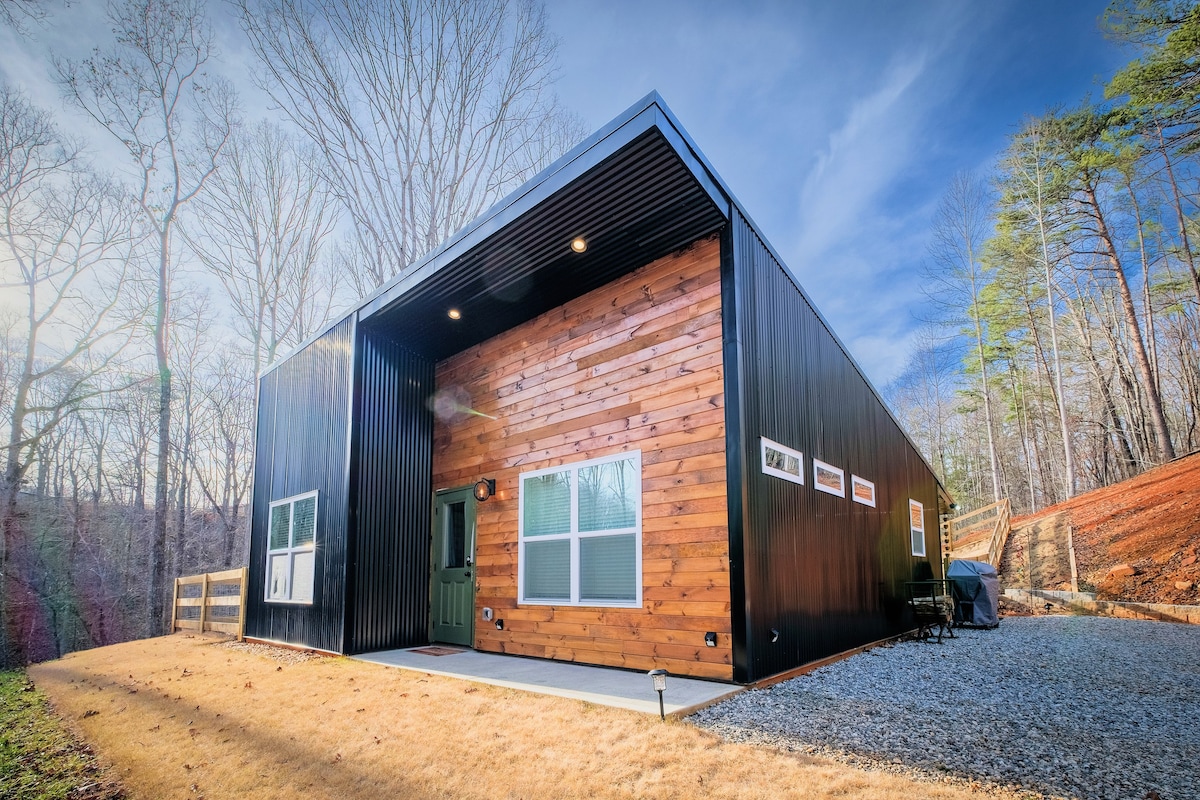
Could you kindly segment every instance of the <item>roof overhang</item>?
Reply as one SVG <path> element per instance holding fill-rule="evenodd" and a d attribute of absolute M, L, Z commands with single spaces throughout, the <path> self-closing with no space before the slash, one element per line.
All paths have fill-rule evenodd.
<path fill-rule="evenodd" d="M 461 351 L 584 294 L 723 227 L 729 218 L 731 199 L 656 93 L 652 93 L 489 210 L 404 274 L 363 301 L 356 312 L 360 323 L 435 361 Z M 581 236 L 588 242 L 585 253 L 573 252 L 570 241 Z M 452 308 L 460 314 L 457 320 L 447 316 Z"/>

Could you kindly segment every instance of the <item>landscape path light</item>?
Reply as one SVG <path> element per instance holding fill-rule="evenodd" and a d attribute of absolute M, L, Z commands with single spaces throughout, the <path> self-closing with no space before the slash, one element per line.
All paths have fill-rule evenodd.
<path fill-rule="evenodd" d="M 669 672 L 664 669 L 653 669 L 648 674 L 652 678 L 654 690 L 658 693 L 660 709 L 660 718 L 665 722 L 665 713 L 663 699 L 663 693 L 666 687 L 666 678 Z"/>

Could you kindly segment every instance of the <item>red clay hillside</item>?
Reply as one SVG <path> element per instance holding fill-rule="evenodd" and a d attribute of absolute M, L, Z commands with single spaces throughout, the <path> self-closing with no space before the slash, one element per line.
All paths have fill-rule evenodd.
<path fill-rule="evenodd" d="M 1142 602 L 1200 605 L 1200 451 L 1150 470 L 1127 481 L 1090 492 L 1013 521 L 1014 530 L 1058 514 L 1065 514 L 1072 527 L 1080 590 L 1095 591 L 1099 599 Z"/>

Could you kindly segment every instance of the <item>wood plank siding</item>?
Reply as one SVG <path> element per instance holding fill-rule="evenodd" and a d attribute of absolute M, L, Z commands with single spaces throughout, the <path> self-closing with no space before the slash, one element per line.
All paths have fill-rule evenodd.
<path fill-rule="evenodd" d="M 438 391 L 481 414 L 460 413 L 434 421 L 433 486 L 440 489 L 469 485 L 484 477 L 497 479 L 497 496 L 477 506 L 476 621 L 485 605 L 506 622 L 504 631 L 477 621 L 475 643 L 477 649 L 640 669 L 662 667 L 679 674 L 731 680 L 730 600 L 719 240 L 712 236 L 437 364 L 435 381 Z M 642 462 L 642 608 L 517 605 L 518 490 L 520 473 L 640 449 Z M 704 632 L 717 632 L 717 647 L 705 647 Z"/>

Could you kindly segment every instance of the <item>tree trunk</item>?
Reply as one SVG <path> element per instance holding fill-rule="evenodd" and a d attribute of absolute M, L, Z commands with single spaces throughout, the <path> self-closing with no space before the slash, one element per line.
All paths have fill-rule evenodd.
<path fill-rule="evenodd" d="M 159 261 L 157 303 L 155 322 L 155 349 L 160 387 L 158 410 L 158 448 L 155 487 L 155 502 L 150 551 L 150 622 L 152 635 L 158 635 L 163 628 L 165 608 L 164 587 L 165 583 L 166 527 L 168 508 L 168 483 L 170 456 L 171 386 L 172 378 L 168 360 L 169 228 L 162 228 L 159 235 Z"/>
<path fill-rule="evenodd" d="M 1096 196 L 1094 186 L 1085 187 L 1085 194 L 1097 227 L 1097 235 L 1116 276 L 1121 306 L 1130 337 L 1134 360 L 1146 398 L 1152 425 L 1156 439 L 1158 463 L 1164 463 L 1173 459 L 1175 455 L 1166 421 L 1160 396 L 1155 383 L 1131 291 L 1118 253 Z"/>
<path fill-rule="evenodd" d="M 1063 387 L 1061 361 L 1058 341 L 1054 287 L 1044 216 L 1039 209 L 1039 227 L 1047 293 L 1047 303 L 1053 362 L 1055 400 L 1064 454 L 1064 486 L 1067 500 L 1074 496 L 1077 488 L 1074 455 Z M 1042 188 L 1039 181 L 1038 192 L 1040 205 Z"/>

